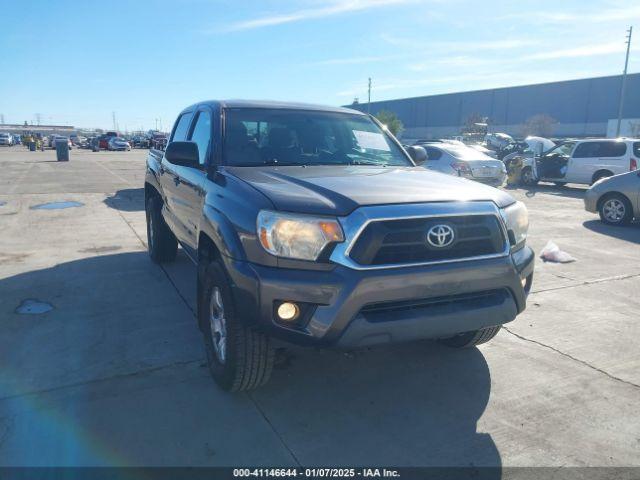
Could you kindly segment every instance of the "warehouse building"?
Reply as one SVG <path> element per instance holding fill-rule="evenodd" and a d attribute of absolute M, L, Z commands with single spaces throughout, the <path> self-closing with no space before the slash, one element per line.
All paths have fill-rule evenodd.
<path fill-rule="evenodd" d="M 525 127 L 532 117 L 543 115 L 551 121 L 551 136 L 564 137 L 614 136 L 618 113 L 622 75 L 502 88 L 374 102 L 370 103 L 370 112 L 375 114 L 382 110 L 394 112 L 400 119 L 405 127 L 400 137 L 405 141 L 458 136 L 471 117 L 486 117 L 489 132 L 504 132 L 517 137 L 527 133 Z M 640 136 L 640 73 L 627 75 L 625 100 L 623 108 L 621 136 Z M 363 111 L 367 111 L 367 103 L 355 104 L 348 106 Z"/>

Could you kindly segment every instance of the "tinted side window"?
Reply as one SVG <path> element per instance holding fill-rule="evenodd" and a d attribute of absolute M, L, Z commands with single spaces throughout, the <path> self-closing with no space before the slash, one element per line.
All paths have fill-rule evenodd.
<path fill-rule="evenodd" d="M 619 157 L 625 155 L 627 148 L 625 142 L 601 142 L 601 150 L 599 156 L 604 157 Z"/>
<path fill-rule="evenodd" d="M 431 147 L 426 147 L 427 154 L 428 158 L 429 161 L 434 160 L 439 160 L 442 156 L 442 152 L 439 150 L 435 148 Z"/>
<path fill-rule="evenodd" d="M 626 144 L 622 142 L 607 141 L 609 142 L 586 142 L 579 145 L 574 153 L 574 157 L 579 158 L 615 157 L 623 156 L 626 152 Z"/>
<path fill-rule="evenodd" d="M 189 139 L 198 145 L 199 155 L 199 161 L 200 165 L 204 165 L 207 157 L 210 142 L 211 132 L 211 114 L 207 111 L 202 111 L 198 113 L 198 117 L 195 126 Z"/>
<path fill-rule="evenodd" d="M 186 137 L 192 116 L 192 113 L 184 113 L 177 121 L 170 141 L 185 141 Z"/>
<path fill-rule="evenodd" d="M 592 158 L 600 156 L 600 142 L 585 142 L 578 145 L 573 155 L 574 158 Z"/>

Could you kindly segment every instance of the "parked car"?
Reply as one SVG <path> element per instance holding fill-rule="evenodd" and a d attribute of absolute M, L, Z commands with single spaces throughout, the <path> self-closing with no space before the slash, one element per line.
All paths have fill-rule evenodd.
<path fill-rule="evenodd" d="M 533 171 L 533 158 L 525 158 L 522 173 L 522 183 L 526 185 L 533 185 L 540 181 L 553 182 L 560 186 L 571 183 L 591 185 L 603 178 L 623 173 L 637 169 L 640 156 L 640 139 L 591 139 L 565 142 L 548 151 L 536 159 L 536 172 Z"/>
<path fill-rule="evenodd" d="M 13 144 L 13 139 L 11 134 L 2 132 L 4 133 L 0 133 L 0 145 L 7 146 L 12 146 Z"/>
<path fill-rule="evenodd" d="M 168 262 L 176 258 L 178 242 L 197 266 L 197 317 L 211 374 L 222 388 L 232 391 L 252 389 L 267 382 L 274 364 L 274 338 L 296 344 L 345 348 L 431 338 L 453 347 L 468 347 L 489 341 L 524 309 L 533 279 L 534 253 L 526 244 L 528 225 L 527 208 L 504 191 L 416 166 L 427 157 L 422 146 L 403 147 L 378 121 L 356 110 L 277 102 L 210 101 L 188 107 L 178 115 L 165 151 L 149 150 L 145 182 L 145 202 L 149 255 L 156 262 Z"/>
<path fill-rule="evenodd" d="M 119 137 L 110 137 L 108 141 L 108 147 L 107 145 L 108 150 L 113 151 L 130 151 L 131 147 L 129 143 L 123 138 Z"/>
<path fill-rule="evenodd" d="M 640 172 L 634 171 L 600 179 L 589 188 L 585 194 L 584 201 L 586 210 L 593 213 L 599 213 L 601 222 L 612 225 L 624 225 L 629 223 L 634 219 L 640 219 Z"/>
<path fill-rule="evenodd" d="M 68 145 L 70 150 L 72 149 L 73 145 L 69 137 L 61 135 L 57 135 L 53 134 L 55 135 L 50 135 L 48 140 L 49 144 L 49 147 L 55 149 L 56 147 L 56 143 L 59 141 L 66 141 Z"/>
<path fill-rule="evenodd" d="M 497 151 L 501 149 L 514 142 L 514 138 L 505 133 L 487 133 L 484 140 L 487 146 L 491 149 Z"/>
<path fill-rule="evenodd" d="M 427 154 L 427 160 L 424 164 L 425 168 L 456 176 L 462 177 L 495 186 L 502 186 L 506 178 L 506 169 L 504 163 L 467 146 L 444 142 L 422 144 Z"/>

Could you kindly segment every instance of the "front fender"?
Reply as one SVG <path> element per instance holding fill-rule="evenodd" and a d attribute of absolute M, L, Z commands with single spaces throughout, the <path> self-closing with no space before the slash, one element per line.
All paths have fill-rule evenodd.
<path fill-rule="evenodd" d="M 226 216 L 211 206 L 205 204 L 203 208 L 203 218 L 200 227 L 201 234 L 205 234 L 211 239 L 218 249 L 220 254 L 237 260 L 246 261 L 246 255 L 236 229 Z"/>

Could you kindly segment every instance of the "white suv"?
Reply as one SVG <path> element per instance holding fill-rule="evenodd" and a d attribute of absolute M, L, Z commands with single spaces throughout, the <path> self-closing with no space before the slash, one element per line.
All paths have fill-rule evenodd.
<path fill-rule="evenodd" d="M 590 185 L 603 178 L 631 171 L 636 170 L 640 161 L 640 139 L 618 138 L 620 139 L 591 139 L 576 141 L 567 141 L 544 153 L 541 157 L 537 158 L 535 172 L 530 158 L 525 159 L 522 174 L 522 183 L 526 185 L 533 185 L 540 181 L 554 182 L 559 185 L 570 183 L 585 184 Z"/>

